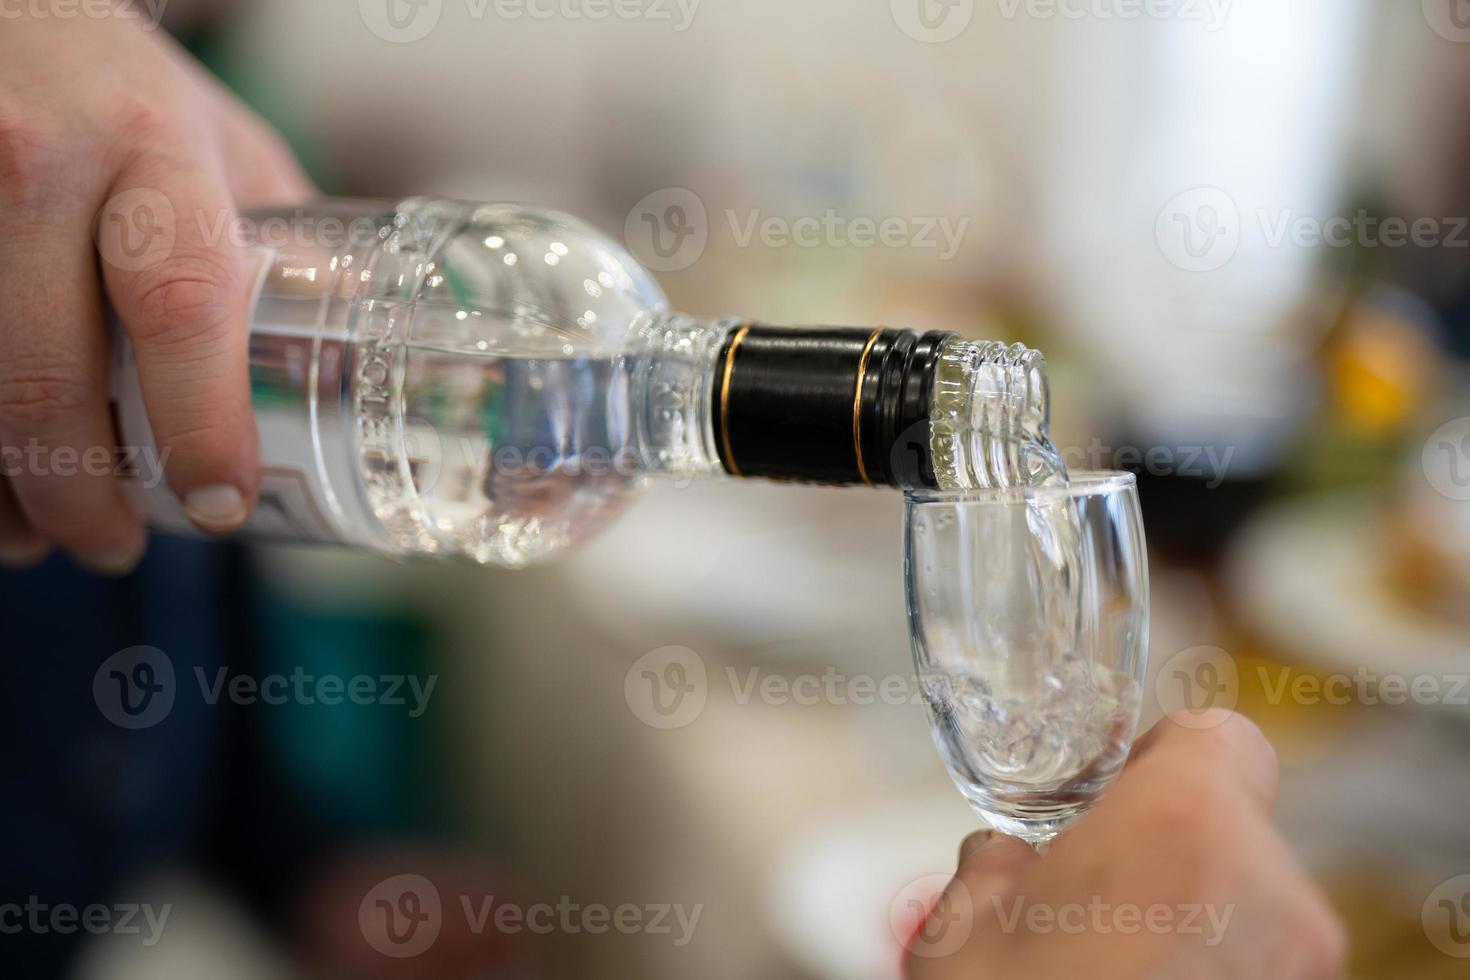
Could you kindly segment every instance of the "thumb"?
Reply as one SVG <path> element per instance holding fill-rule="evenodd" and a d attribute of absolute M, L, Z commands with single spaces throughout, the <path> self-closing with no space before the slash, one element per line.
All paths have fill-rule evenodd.
<path fill-rule="evenodd" d="M 961 845 L 959 868 L 934 902 L 905 946 L 904 976 L 916 980 L 948 973 L 948 967 L 940 967 L 949 957 L 962 951 L 979 925 L 994 916 L 1000 903 L 1013 894 L 1027 868 L 1041 857 L 1030 847 L 1018 839 L 987 830 L 971 834 Z"/>
<path fill-rule="evenodd" d="M 1020 839 L 1004 835 L 992 830 L 983 830 L 970 835 L 961 843 L 959 864 L 955 876 L 956 881 L 964 885 L 979 912 L 990 909 L 993 901 L 1011 894 L 1028 868 L 1042 857 L 1031 847 Z"/>

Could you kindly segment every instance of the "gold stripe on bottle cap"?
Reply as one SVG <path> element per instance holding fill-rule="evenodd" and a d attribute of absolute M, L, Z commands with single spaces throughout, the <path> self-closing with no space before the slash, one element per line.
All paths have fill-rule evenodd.
<path fill-rule="evenodd" d="M 884 328 L 879 326 L 871 334 L 862 353 L 859 364 L 853 406 L 853 415 L 852 426 L 854 450 L 859 474 L 865 484 L 870 487 L 874 486 L 869 476 L 865 465 L 861 433 L 861 409 L 865 376 L 870 353 Z"/>
<path fill-rule="evenodd" d="M 721 415 L 721 442 L 728 471 L 735 476 L 744 476 L 735 460 L 731 444 L 729 424 L 730 412 L 729 401 L 735 356 L 738 348 L 753 324 L 746 323 L 737 330 L 726 354 L 722 377 L 720 397 Z"/>

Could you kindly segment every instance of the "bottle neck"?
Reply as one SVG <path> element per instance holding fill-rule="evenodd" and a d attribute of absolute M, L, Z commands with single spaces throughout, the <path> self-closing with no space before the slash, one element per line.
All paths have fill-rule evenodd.
<path fill-rule="evenodd" d="M 734 320 L 705 320 L 676 315 L 654 319 L 642 332 L 642 353 L 630 375 L 640 454 L 646 470 L 681 475 L 725 474 L 821 484 L 944 488 L 1004 486 L 1038 482 L 1061 467 L 1045 435 L 1048 411 L 1044 363 L 1040 355 L 1019 345 L 966 341 L 951 333 L 882 328 L 780 327 Z"/>
<path fill-rule="evenodd" d="M 943 489 L 997 488 L 1067 482 L 1063 460 L 1049 438 L 1050 403 L 1048 378 L 1043 354 L 1020 344 L 957 340 L 946 347 L 936 367 L 934 397 L 930 407 L 930 448 L 939 486 Z"/>

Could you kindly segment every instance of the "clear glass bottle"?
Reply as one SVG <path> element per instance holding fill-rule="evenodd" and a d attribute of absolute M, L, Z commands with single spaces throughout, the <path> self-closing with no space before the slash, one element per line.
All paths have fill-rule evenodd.
<path fill-rule="evenodd" d="M 252 389 L 265 471 L 261 504 L 244 531 L 255 536 L 345 544 L 397 555 L 450 555 L 515 567 L 558 553 L 598 530 L 621 510 L 647 477 L 757 476 L 829 484 L 959 487 L 1036 483 L 1065 478 L 1046 436 L 1047 390 L 1042 357 L 1024 347 L 882 328 L 776 328 L 733 318 L 704 319 L 671 312 L 655 280 L 619 245 L 572 216 L 527 206 L 412 199 L 394 203 L 327 201 L 309 208 L 248 213 L 235 231 L 263 257 L 250 343 Z M 114 395 L 123 445 L 152 446 L 130 347 L 117 343 Z M 179 506 L 162 482 L 134 480 L 135 497 L 148 522 L 163 530 L 189 530 Z"/>

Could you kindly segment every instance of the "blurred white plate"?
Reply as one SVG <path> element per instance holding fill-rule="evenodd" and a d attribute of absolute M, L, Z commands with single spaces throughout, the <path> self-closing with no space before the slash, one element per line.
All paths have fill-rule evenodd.
<path fill-rule="evenodd" d="M 1386 559 L 1380 540 L 1380 521 L 1374 499 L 1366 494 L 1344 493 L 1289 501 L 1265 510 L 1241 534 L 1227 567 L 1228 586 L 1243 617 L 1269 641 L 1322 668 L 1343 673 L 1355 682 L 1361 668 L 1370 677 L 1436 678 L 1444 695 L 1435 705 L 1470 719 L 1470 684 L 1456 693 L 1453 679 L 1470 674 L 1470 630 L 1431 617 L 1406 606 L 1384 586 Z M 1405 697 L 1405 707 L 1416 704 L 1412 697 Z"/>
<path fill-rule="evenodd" d="M 768 913 L 773 934 L 784 949 L 807 973 L 825 980 L 899 980 L 902 949 L 892 926 L 893 907 L 915 881 L 930 876 L 947 880 L 956 867 L 960 841 L 983 826 L 956 791 L 938 796 L 926 796 L 859 814 L 833 815 L 788 851 L 772 883 Z"/>

